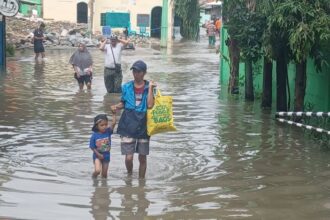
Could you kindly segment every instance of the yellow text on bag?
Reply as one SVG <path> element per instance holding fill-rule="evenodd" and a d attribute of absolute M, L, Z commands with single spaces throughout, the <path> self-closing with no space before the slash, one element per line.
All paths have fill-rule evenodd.
<path fill-rule="evenodd" d="M 147 132 L 149 136 L 159 133 L 167 132 L 172 131 L 176 131 L 173 120 L 172 98 L 172 96 L 162 96 L 159 90 L 157 90 L 157 93 L 155 97 L 154 104 L 153 108 L 147 110 Z"/>

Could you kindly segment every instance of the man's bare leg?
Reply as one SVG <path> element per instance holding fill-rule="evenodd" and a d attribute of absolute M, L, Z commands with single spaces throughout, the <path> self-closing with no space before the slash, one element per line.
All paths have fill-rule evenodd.
<path fill-rule="evenodd" d="M 83 90 L 84 84 L 83 83 L 79 83 L 79 89 L 82 90 Z"/>
<path fill-rule="evenodd" d="M 86 85 L 88 90 L 91 90 L 91 83 L 89 81 Z"/>
<path fill-rule="evenodd" d="M 139 170 L 139 178 L 143 178 L 141 179 L 145 178 L 146 171 L 147 165 L 147 156 L 145 155 L 139 155 L 139 163 L 140 161 Z"/>
<path fill-rule="evenodd" d="M 126 155 L 125 159 L 125 163 L 128 174 L 132 174 L 133 166 L 133 155 Z"/>

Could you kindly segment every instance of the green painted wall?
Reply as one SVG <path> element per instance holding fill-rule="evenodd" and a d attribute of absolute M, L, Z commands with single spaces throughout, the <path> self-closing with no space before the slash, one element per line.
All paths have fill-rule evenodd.
<path fill-rule="evenodd" d="M 318 73 L 316 70 L 312 60 L 308 60 L 307 67 L 307 83 L 305 101 L 305 111 L 330 111 L 330 67 L 324 68 L 322 72 Z M 220 84 L 224 86 L 228 86 L 230 69 L 229 71 L 229 58 L 228 47 L 224 44 L 228 36 L 226 28 L 222 28 L 221 35 L 221 40 L 220 44 L 221 46 L 220 69 Z M 262 89 L 262 76 L 263 66 L 262 62 L 257 62 L 259 63 L 254 64 L 254 78 L 255 94 L 257 98 L 261 97 Z M 290 110 L 293 110 L 294 93 L 295 67 L 296 66 L 290 63 L 288 67 L 289 81 L 290 90 L 291 98 L 291 103 Z M 240 63 L 239 79 L 240 89 L 240 93 L 244 95 L 244 63 Z M 273 105 L 275 108 L 276 98 L 276 64 L 274 61 L 273 70 Z M 330 56 L 328 56 L 329 61 L 328 62 L 330 65 Z"/>

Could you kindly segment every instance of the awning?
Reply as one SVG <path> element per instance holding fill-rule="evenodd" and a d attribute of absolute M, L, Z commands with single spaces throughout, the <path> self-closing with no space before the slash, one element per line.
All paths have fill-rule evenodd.
<path fill-rule="evenodd" d="M 222 2 L 220 1 L 213 1 L 215 2 L 210 2 L 203 5 L 201 5 L 201 8 L 207 9 L 220 7 L 222 6 Z"/>
<path fill-rule="evenodd" d="M 23 4 L 32 5 L 41 5 L 41 3 L 33 2 L 35 1 L 24 0 L 20 0 L 21 5 L 23 2 Z"/>

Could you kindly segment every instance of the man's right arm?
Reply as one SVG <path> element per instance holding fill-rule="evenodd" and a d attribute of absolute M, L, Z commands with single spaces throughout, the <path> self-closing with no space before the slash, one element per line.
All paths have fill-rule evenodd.
<path fill-rule="evenodd" d="M 127 46 L 129 42 L 129 40 L 127 40 L 119 38 L 118 41 L 124 45 L 122 46 Z"/>
<path fill-rule="evenodd" d="M 105 47 L 107 41 L 105 38 L 103 41 L 102 40 L 99 48 L 101 51 L 105 51 L 106 50 Z"/>

